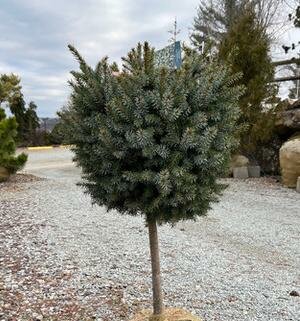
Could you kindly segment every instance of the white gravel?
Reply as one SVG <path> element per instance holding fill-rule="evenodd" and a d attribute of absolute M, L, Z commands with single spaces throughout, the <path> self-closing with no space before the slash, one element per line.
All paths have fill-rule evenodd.
<path fill-rule="evenodd" d="M 114 212 L 106 213 L 104 209 L 90 204 L 90 198 L 76 185 L 72 176 L 62 179 L 22 182 L 16 189 L 14 183 L 0 188 L 0 320 L 91 320 L 116 321 L 127 320 L 138 310 L 151 307 L 151 281 L 147 231 L 141 217 L 121 216 Z M 292 290 L 300 292 L 299 278 L 300 264 L 300 194 L 282 187 L 270 179 L 253 179 L 245 181 L 226 180 L 231 185 L 225 192 L 220 203 L 215 204 L 207 217 L 199 218 L 197 222 L 180 223 L 174 227 L 164 226 L 160 228 L 162 270 L 166 304 L 170 306 L 185 307 L 206 321 L 254 321 L 258 320 L 269 321 L 300 320 L 300 297 L 289 295 Z"/>

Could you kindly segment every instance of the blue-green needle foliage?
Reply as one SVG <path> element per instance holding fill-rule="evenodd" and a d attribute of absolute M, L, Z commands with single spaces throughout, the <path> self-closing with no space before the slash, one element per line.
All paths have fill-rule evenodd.
<path fill-rule="evenodd" d="M 180 220 L 192 219 L 205 214 L 222 189 L 216 180 L 225 170 L 232 148 L 235 144 L 233 135 L 235 123 L 239 114 L 237 103 L 241 88 L 234 86 L 235 80 L 224 67 L 203 64 L 200 57 L 194 54 L 188 56 L 180 70 L 171 70 L 154 67 L 154 50 L 145 43 L 131 50 L 126 58 L 123 58 L 124 66 L 123 72 L 116 76 L 106 58 L 100 61 L 94 70 L 88 66 L 73 46 L 68 47 L 80 63 L 80 71 L 72 73 L 74 79 L 70 83 L 73 89 L 68 109 L 62 113 L 69 132 L 69 138 L 73 144 L 77 162 L 83 171 L 83 184 L 95 203 L 106 206 L 108 210 L 115 209 L 122 213 L 134 215 L 144 214 L 147 221 L 169 222 L 174 223 Z"/>

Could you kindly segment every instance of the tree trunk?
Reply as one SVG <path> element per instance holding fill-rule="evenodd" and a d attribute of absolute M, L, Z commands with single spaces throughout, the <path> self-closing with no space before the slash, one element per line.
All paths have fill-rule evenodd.
<path fill-rule="evenodd" d="M 159 253 L 159 249 L 157 229 L 157 225 L 155 220 L 148 222 L 149 237 L 150 245 L 151 262 L 152 268 L 152 278 L 153 300 L 153 305 L 154 315 L 158 315 L 163 314 L 164 310 L 163 301 L 163 297 L 161 285 L 160 264 Z"/>

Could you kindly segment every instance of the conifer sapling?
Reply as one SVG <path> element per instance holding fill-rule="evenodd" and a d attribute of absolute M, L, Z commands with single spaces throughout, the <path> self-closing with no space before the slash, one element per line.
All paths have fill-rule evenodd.
<path fill-rule="evenodd" d="M 27 156 L 23 153 L 17 156 L 14 155 L 16 150 L 15 140 L 17 135 L 17 124 L 15 118 L 13 117 L 6 118 L 4 110 L 0 106 L 0 167 L 1 171 L 0 176 L 0 182 L 8 179 L 10 175 L 15 173 L 22 168 L 25 164 L 27 160 Z"/>
<path fill-rule="evenodd" d="M 75 160 L 82 169 L 83 185 L 91 196 L 93 202 L 110 210 L 115 209 L 123 214 L 143 215 L 149 230 L 152 270 L 154 316 L 162 315 L 164 310 L 160 276 L 157 224 L 168 223 L 173 224 L 181 220 L 195 219 L 201 215 L 205 215 L 224 187 L 216 180 L 226 169 L 231 150 L 236 143 L 232 133 L 239 114 L 237 102 L 241 89 L 234 86 L 235 78 L 230 75 L 227 69 L 221 66 L 202 64 L 200 56 L 194 53 L 187 56 L 181 68 L 177 70 L 154 67 L 154 50 L 145 42 L 130 51 L 127 57 L 123 58 L 124 70 L 116 75 L 116 65 L 109 65 L 107 57 L 100 61 L 94 69 L 89 67 L 74 47 L 68 46 L 80 64 L 80 71 L 73 71 L 72 90 L 69 107 L 62 114 L 70 142 L 74 144 Z"/>

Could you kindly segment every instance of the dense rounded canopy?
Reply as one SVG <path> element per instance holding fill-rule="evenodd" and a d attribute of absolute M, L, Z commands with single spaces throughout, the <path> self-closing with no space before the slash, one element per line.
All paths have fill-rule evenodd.
<path fill-rule="evenodd" d="M 76 160 L 83 171 L 83 183 L 95 203 L 132 215 L 145 214 L 147 221 L 172 222 L 187 219 L 192 219 L 207 212 L 210 203 L 215 200 L 222 187 L 215 179 L 224 172 L 234 142 L 233 129 L 238 115 L 237 100 L 240 89 L 233 86 L 234 80 L 225 68 L 203 63 L 200 56 L 192 53 L 186 56 L 183 66 L 178 70 L 174 70 L 155 67 L 154 58 L 154 50 L 145 43 L 132 50 L 124 60 L 124 69 L 116 77 L 115 68 L 109 65 L 106 58 L 99 62 L 95 69 L 90 68 L 75 49 L 69 47 L 80 63 L 80 72 L 72 72 L 74 79 L 70 82 L 73 89 L 69 106 L 62 114 L 69 131 L 69 137 L 74 145 Z"/>

